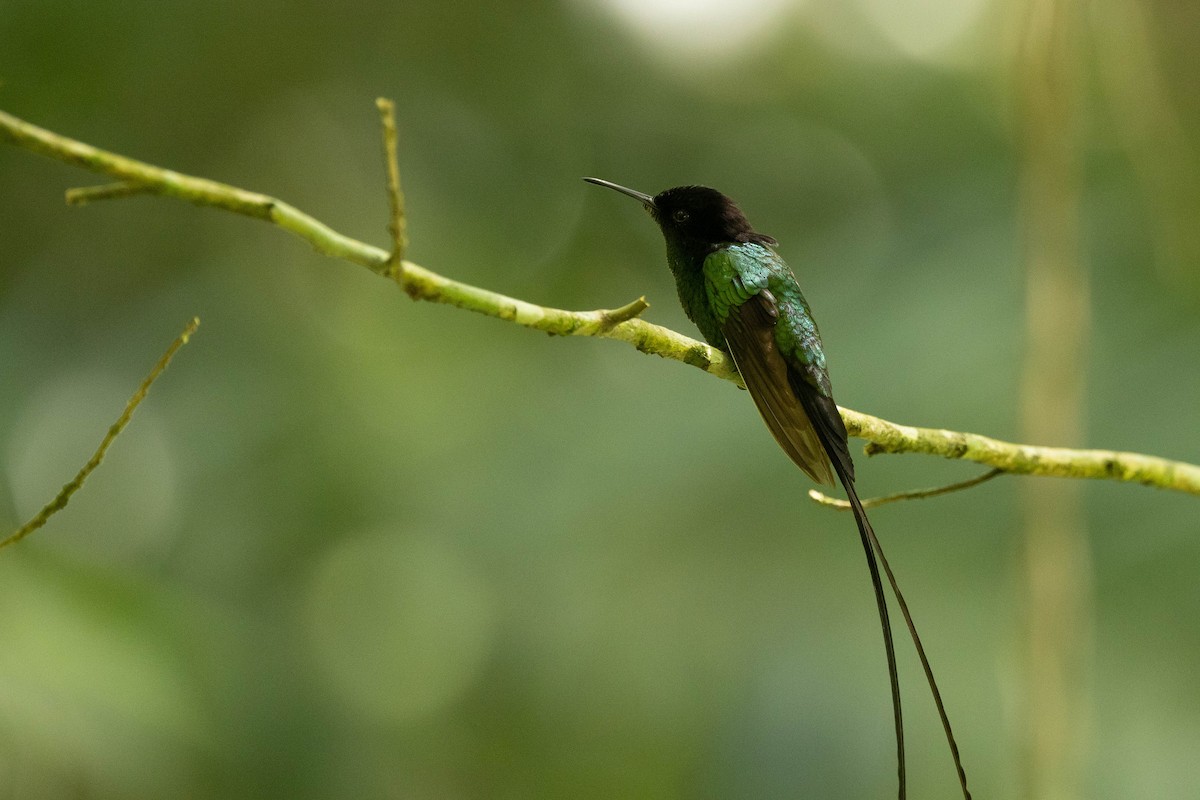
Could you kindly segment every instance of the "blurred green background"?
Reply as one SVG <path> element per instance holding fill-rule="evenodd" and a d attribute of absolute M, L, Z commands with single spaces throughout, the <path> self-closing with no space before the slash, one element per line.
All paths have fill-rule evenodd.
<path fill-rule="evenodd" d="M 261 223 L 151 197 L 67 209 L 61 191 L 103 179 L 0 145 L 0 522 L 15 529 L 78 470 L 161 350 L 194 313 L 204 322 L 81 494 L 46 529 L 0 556 L 0 796 L 19 798 L 853 798 L 894 796 L 894 753 L 883 656 L 867 575 L 851 518 L 811 505 L 806 480 L 774 445 L 745 394 L 698 371 L 606 341 L 552 339 L 509 324 L 408 299 L 365 269 L 317 256 L 304 243 Z M 1016 71 L 1023 5 L 997 0 L 760 0 L 738 4 L 577 0 L 498 3 L 64 2 L 9 0 L 0 6 L 0 108 L 55 131 L 164 166 L 280 196 L 351 236 L 388 245 L 375 96 L 397 100 L 412 259 L 443 274 L 546 305 L 587 310 L 649 296 L 648 319 L 687 332 L 655 228 L 633 204 L 578 180 L 592 174 L 646 190 L 703 182 L 734 196 L 795 268 L 822 325 L 840 403 L 896 421 L 1016 438 L 1025 327 Z M 1118 0 L 1093 6 L 1078 25 L 1081 258 L 1092 278 L 1093 343 L 1088 361 L 1084 443 L 1200 462 L 1200 226 L 1198 6 Z M 1200 509 L 1195 498 L 1115 483 L 1053 485 L 1081 491 L 1090 554 L 1092 647 L 1079 740 L 1085 797 L 1195 797 L 1200 790 Z M 979 799 L 1026 794 L 1020 481 L 1010 478 L 942 499 L 883 508 L 872 514 L 922 629 Z M 909 643 L 899 631 L 914 797 L 958 797 L 946 747 Z M 869 495 L 963 479 L 977 467 L 911 455 L 859 460 L 860 492 Z"/>

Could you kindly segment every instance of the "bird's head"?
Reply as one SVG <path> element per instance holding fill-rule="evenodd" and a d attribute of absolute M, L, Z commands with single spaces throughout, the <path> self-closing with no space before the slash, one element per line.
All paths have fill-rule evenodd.
<path fill-rule="evenodd" d="M 771 237 L 755 232 L 743 213 L 732 200 L 715 189 L 694 185 L 670 188 L 652 196 L 601 179 L 585 178 L 587 182 L 610 188 L 640 201 L 659 225 L 668 243 L 678 245 L 685 251 L 706 254 L 722 245 L 734 243 L 755 243 L 772 246 L 778 243 Z"/>

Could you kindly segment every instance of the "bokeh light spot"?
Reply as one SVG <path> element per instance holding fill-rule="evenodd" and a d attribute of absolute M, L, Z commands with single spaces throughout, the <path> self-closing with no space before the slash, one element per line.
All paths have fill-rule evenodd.
<path fill-rule="evenodd" d="M 864 14 L 891 43 L 908 56 L 923 59 L 933 58 L 968 34 L 990 4 L 989 0 L 859 0 Z"/>
<path fill-rule="evenodd" d="M 319 564 L 310 588 L 309 624 L 316 653 L 334 692 L 364 716 L 385 722 L 412 722 L 438 712 L 459 697 L 478 678 L 493 640 L 496 620 L 487 587 L 477 572 L 449 545 L 434 539 L 401 539 L 397 533 L 352 539 L 333 548 Z"/>
<path fill-rule="evenodd" d="M 786 13 L 803 4 L 797 0 L 743 0 L 735 5 L 721 0 L 595 0 L 615 14 L 617 18 L 648 44 L 652 44 L 655 53 L 689 57 L 701 55 L 710 56 L 733 55 L 744 50 L 770 31 L 772 26 Z"/>

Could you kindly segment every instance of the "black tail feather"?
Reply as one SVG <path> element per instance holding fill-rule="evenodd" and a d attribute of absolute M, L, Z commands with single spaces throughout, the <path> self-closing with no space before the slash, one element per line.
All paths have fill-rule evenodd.
<path fill-rule="evenodd" d="M 894 651 L 875 560 L 875 553 L 882 565 L 901 611 L 923 668 L 950 748 L 964 799 L 972 800 L 958 748 L 945 707 L 930 664 L 908 607 L 894 574 L 857 495 L 852 477 L 848 478 L 840 468 L 838 460 L 834 458 L 833 463 L 841 479 L 853 511 L 867 553 L 877 600 L 880 605 L 881 617 L 885 627 L 885 641 L 890 675 L 892 679 L 893 702 L 897 727 L 898 749 L 900 756 L 900 797 L 904 797 L 905 792 L 904 781 L 903 739 Z"/>
<path fill-rule="evenodd" d="M 853 479 L 846 476 L 838 460 L 834 458 L 833 463 L 853 506 L 871 578 L 883 633 L 892 700 L 897 748 L 897 763 L 899 787 L 898 794 L 899 800 L 906 800 L 906 769 L 905 746 L 899 677 L 893 639 L 886 598 L 875 554 L 878 549 L 878 542 L 855 493 Z M 889 579 L 892 575 L 888 569 Z"/>
<path fill-rule="evenodd" d="M 790 377 L 793 389 L 801 401 L 830 458 L 831 463 L 847 493 L 867 555 L 884 629 L 889 672 L 892 682 L 893 702 L 896 721 L 898 750 L 900 757 L 900 797 L 904 798 L 904 748 L 896 665 L 885 601 L 882 593 L 875 554 L 882 565 L 901 611 L 923 668 L 951 751 L 964 799 L 971 800 L 957 744 L 931 667 L 904 597 L 880 543 L 875 534 L 855 489 L 853 462 L 849 453 L 847 432 L 837 407 L 832 398 L 821 394 L 811 385 L 793 373 Z"/>

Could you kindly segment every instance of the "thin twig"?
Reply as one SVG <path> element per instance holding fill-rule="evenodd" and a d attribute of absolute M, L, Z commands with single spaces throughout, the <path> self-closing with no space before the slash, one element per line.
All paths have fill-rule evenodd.
<path fill-rule="evenodd" d="M 388 260 L 388 275 L 404 288 L 404 258 L 408 243 L 403 194 L 401 188 L 397 149 L 398 136 L 394 112 L 394 103 L 389 99 L 381 97 L 375 101 L 381 117 L 384 155 L 387 177 L 387 188 L 390 210 L 389 231 L 394 245 Z"/>
<path fill-rule="evenodd" d="M 56 134 L 0 111 L 0 138 L 36 153 L 123 181 L 144 185 L 147 192 L 175 197 L 197 205 L 217 208 L 270 222 L 308 241 L 318 252 L 365 266 L 380 274 L 386 273 L 388 253 L 337 232 L 319 221 L 278 199 L 211 180 L 182 174 L 99 149 L 85 143 Z"/>
<path fill-rule="evenodd" d="M 70 482 L 64 485 L 55 498 L 38 512 L 35 516 L 7 538 L 0 542 L 1 549 L 19 541 L 45 524 L 51 516 L 65 507 L 74 493 L 80 489 L 87 478 L 101 463 L 108 449 L 129 422 L 135 410 L 146 396 L 152 384 L 166 369 L 176 352 L 185 344 L 196 331 L 200 323 L 199 318 L 193 318 L 185 327 L 181 334 L 173 341 L 131 397 L 121 415 L 109 429 L 94 454 Z"/>
<path fill-rule="evenodd" d="M 603 325 L 609 328 L 632 319 L 639 317 L 650 305 L 643 296 L 620 308 L 609 311 L 603 312 Z"/>
<path fill-rule="evenodd" d="M 97 201 L 123 198 L 152 192 L 150 188 L 142 184 L 123 181 L 119 182 L 101 185 L 68 189 L 65 194 L 66 204 L 74 206 L 80 206 Z"/>
<path fill-rule="evenodd" d="M 929 498 L 973 487 L 1005 473 L 1000 469 L 992 469 L 982 474 L 963 481 L 933 488 L 900 492 L 861 501 L 863 508 L 871 508 L 899 501 Z M 810 498 L 819 504 L 839 510 L 851 510 L 851 504 L 847 501 L 831 497 L 815 489 L 810 489 L 808 493 Z"/>
<path fill-rule="evenodd" d="M 1200 466 L 1141 454 L 1099 450 L 1076 450 L 1013 444 L 970 433 L 906 426 L 844 408 L 840 409 L 849 434 L 868 441 L 867 454 L 917 452 L 972 461 L 1015 474 L 1120 480 L 1200 495 Z M 143 184 L 151 192 L 268 221 L 309 242 L 318 252 L 367 267 L 378 274 L 388 276 L 389 252 L 339 233 L 313 217 L 276 198 L 205 179 L 185 175 L 101 150 L 30 124 L 0 110 L 0 139 L 40 154 L 122 180 Z M 409 261 L 403 261 L 405 288 L 413 298 L 449 305 L 509 321 L 554 335 L 603 337 L 627 342 L 642 352 L 680 361 L 740 385 L 740 377 L 730 358 L 719 349 L 636 317 L 613 325 L 604 316 L 612 311 L 571 311 L 538 305 L 447 278 Z"/>

